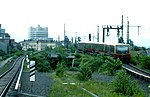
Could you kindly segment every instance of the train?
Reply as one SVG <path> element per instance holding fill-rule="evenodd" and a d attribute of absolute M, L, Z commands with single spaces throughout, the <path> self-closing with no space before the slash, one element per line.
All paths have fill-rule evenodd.
<path fill-rule="evenodd" d="M 128 44 L 108 44 L 104 43 L 92 42 L 79 42 L 77 46 L 77 52 L 79 53 L 90 54 L 88 53 L 102 54 L 109 55 L 113 57 L 114 57 L 114 59 L 120 58 L 119 59 L 124 63 L 129 63 L 130 61 L 130 45 Z"/>

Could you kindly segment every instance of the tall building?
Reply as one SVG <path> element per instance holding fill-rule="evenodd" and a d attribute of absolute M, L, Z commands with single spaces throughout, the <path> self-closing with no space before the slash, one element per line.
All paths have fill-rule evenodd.
<path fill-rule="evenodd" d="M 5 29 L 2 29 L 1 27 L 1 23 L 0 25 L 0 39 L 10 39 L 10 35 L 7 33 L 5 33 Z"/>
<path fill-rule="evenodd" d="M 42 28 L 39 24 L 36 28 L 32 27 L 29 28 L 29 39 L 36 40 L 47 40 L 48 38 L 48 27 Z"/>

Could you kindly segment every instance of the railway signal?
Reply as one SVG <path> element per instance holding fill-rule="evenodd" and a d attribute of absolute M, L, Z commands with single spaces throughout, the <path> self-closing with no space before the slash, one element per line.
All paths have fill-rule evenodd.
<path fill-rule="evenodd" d="M 105 28 L 107 31 L 107 35 L 106 36 L 110 36 L 110 29 L 114 29 L 117 30 L 118 43 L 124 43 L 123 36 L 123 27 L 127 27 L 127 42 L 129 45 L 129 27 L 138 27 L 138 36 L 139 34 L 139 28 L 142 26 L 129 26 L 128 16 L 127 19 L 127 25 L 123 25 L 123 14 L 122 16 L 122 25 L 121 26 L 119 25 L 104 25 L 102 26 L 103 30 L 103 38 L 102 42 L 104 43 L 105 41 Z M 122 35 L 120 37 L 120 29 L 122 31 Z"/>
<path fill-rule="evenodd" d="M 109 25 L 111 26 L 107 25 L 108 26 L 104 25 L 102 26 L 103 30 L 103 40 L 102 40 L 104 44 L 105 40 L 105 29 L 107 29 L 107 36 L 110 36 L 110 29 L 114 29 L 118 31 L 117 32 L 118 40 L 119 40 L 120 32 L 121 29 L 122 31 L 123 27 L 118 25 L 116 26 Z M 118 42 L 119 42 L 119 41 L 118 41 Z"/>
<path fill-rule="evenodd" d="M 91 41 L 91 34 L 89 34 L 89 41 Z"/>

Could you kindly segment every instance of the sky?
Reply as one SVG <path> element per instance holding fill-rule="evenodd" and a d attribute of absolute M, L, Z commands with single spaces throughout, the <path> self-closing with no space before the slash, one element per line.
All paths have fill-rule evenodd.
<path fill-rule="evenodd" d="M 88 39 L 88 34 L 90 33 L 95 36 L 94 42 L 95 40 L 96 42 L 97 32 L 97 26 L 99 25 L 100 38 L 100 42 L 102 42 L 102 25 L 121 25 L 121 17 L 123 14 L 124 18 L 124 25 L 127 25 L 127 16 L 131 26 L 141 26 L 140 29 L 139 36 L 138 33 L 138 28 L 136 27 L 130 27 L 130 39 L 133 40 L 134 44 L 140 46 L 150 47 L 150 16 L 149 11 L 150 7 L 149 4 L 149 0 L 0 0 L 0 23 L 2 24 L 2 28 L 6 28 L 6 33 L 10 34 L 12 39 L 15 39 L 16 42 L 23 41 L 24 39 L 28 39 L 28 31 L 30 26 L 37 27 L 35 26 L 40 25 L 43 27 L 48 27 L 48 31 L 49 37 L 51 37 L 55 39 L 55 40 L 58 39 L 58 34 L 62 40 L 64 36 L 64 23 L 66 26 L 66 34 L 70 39 L 72 36 L 76 36 L 75 32 L 77 32 L 77 36 L 81 37 L 82 41 L 87 41 Z M 108 43 L 117 43 L 117 31 L 115 30 L 110 30 L 110 36 L 105 38 L 105 42 Z M 126 43 L 126 35 L 127 29 L 128 28 L 124 27 L 124 39 Z"/>

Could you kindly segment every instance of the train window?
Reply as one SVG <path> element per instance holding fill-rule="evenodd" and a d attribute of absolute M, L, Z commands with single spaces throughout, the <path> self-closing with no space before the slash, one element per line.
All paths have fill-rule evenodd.
<path fill-rule="evenodd" d="M 110 50 L 111 48 L 111 52 L 114 52 L 114 46 L 111 46 Z"/>
<path fill-rule="evenodd" d="M 116 48 L 116 53 L 119 54 L 125 54 L 129 53 L 129 46 L 125 45 L 117 45 Z"/>

